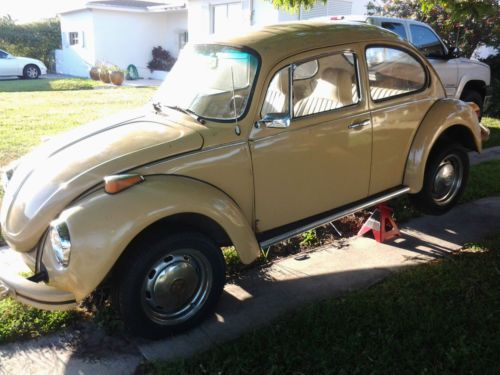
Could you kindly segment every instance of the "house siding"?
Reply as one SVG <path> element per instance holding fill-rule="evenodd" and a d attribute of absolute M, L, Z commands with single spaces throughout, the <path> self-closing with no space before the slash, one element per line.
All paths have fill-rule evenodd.
<path fill-rule="evenodd" d="M 61 23 L 61 40 L 62 50 L 56 50 L 56 70 L 58 73 L 76 76 L 87 76 L 90 68 L 93 64 L 95 59 L 94 38 L 94 24 L 92 14 L 90 10 L 84 10 L 84 11 L 68 14 L 60 19 Z M 69 45 L 69 32 L 78 32 L 79 36 L 79 43 L 75 45 Z"/>
<path fill-rule="evenodd" d="M 90 68 L 97 63 L 107 63 L 116 65 L 125 70 L 129 64 L 134 64 L 138 69 L 140 77 L 151 78 L 152 74 L 147 68 L 147 64 L 151 60 L 153 47 L 161 46 L 171 53 L 175 58 L 179 54 L 179 35 L 187 31 L 187 10 L 181 10 L 158 13 L 143 13 L 94 9 L 89 9 L 61 15 L 61 26 L 62 50 L 56 50 L 56 72 L 74 76 L 87 77 Z M 82 42 L 77 45 L 69 45 L 69 32 L 81 31 Z"/>

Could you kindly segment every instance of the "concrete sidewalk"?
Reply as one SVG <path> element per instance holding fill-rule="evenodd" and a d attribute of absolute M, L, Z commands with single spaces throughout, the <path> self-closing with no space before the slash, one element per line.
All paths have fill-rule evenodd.
<path fill-rule="evenodd" d="M 81 374 L 132 374 L 139 363 L 145 359 L 169 359 L 186 357 L 238 337 L 307 302 L 338 296 L 351 291 L 367 287 L 406 267 L 441 257 L 461 248 L 465 243 L 479 240 L 500 230 L 500 197 L 493 197 L 462 205 L 441 217 L 422 217 L 412 220 L 402 228 L 402 236 L 386 244 L 380 244 L 368 238 L 354 238 L 345 242 L 342 247 L 326 246 L 296 258 L 289 258 L 278 261 L 267 268 L 257 268 L 241 274 L 240 278 L 227 285 L 215 314 L 199 327 L 187 333 L 159 341 L 107 336 L 95 327 L 62 333 L 36 340 L 0 346 L 0 374 L 32 373 Z"/>

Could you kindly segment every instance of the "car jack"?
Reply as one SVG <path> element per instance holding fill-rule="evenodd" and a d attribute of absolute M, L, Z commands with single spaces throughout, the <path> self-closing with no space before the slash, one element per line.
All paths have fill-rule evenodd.
<path fill-rule="evenodd" d="M 363 225 L 357 234 L 359 237 L 371 231 L 376 241 L 382 243 L 397 236 L 401 235 L 398 227 L 393 217 L 393 210 L 389 207 L 387 203 L 382 203 L 377 205 L 377 207 L 368 219 Z"/>

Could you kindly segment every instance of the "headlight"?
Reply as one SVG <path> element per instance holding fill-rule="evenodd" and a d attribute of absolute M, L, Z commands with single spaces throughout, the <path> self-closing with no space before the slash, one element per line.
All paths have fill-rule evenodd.
<path fill-rule="evenodd" d="M 62 266 L 66 267 L 69 265 L 71 249 L 71 245 L 69 231 L 67 225 L 64 221 L 56 220 L 51 223 L 50 230 L 50 237 L 51 245 L 55 255 L 57 262 Z"/>

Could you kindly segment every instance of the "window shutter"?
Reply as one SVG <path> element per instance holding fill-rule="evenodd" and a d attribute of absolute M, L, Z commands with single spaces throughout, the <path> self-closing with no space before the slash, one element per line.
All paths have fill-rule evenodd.
<path fill-rule="evenodd" d="M 86 46 L 85 33 L 86 32 L 82 31 L 80 33 L 80 43 L 82 48 L 85 48 Z"/>

